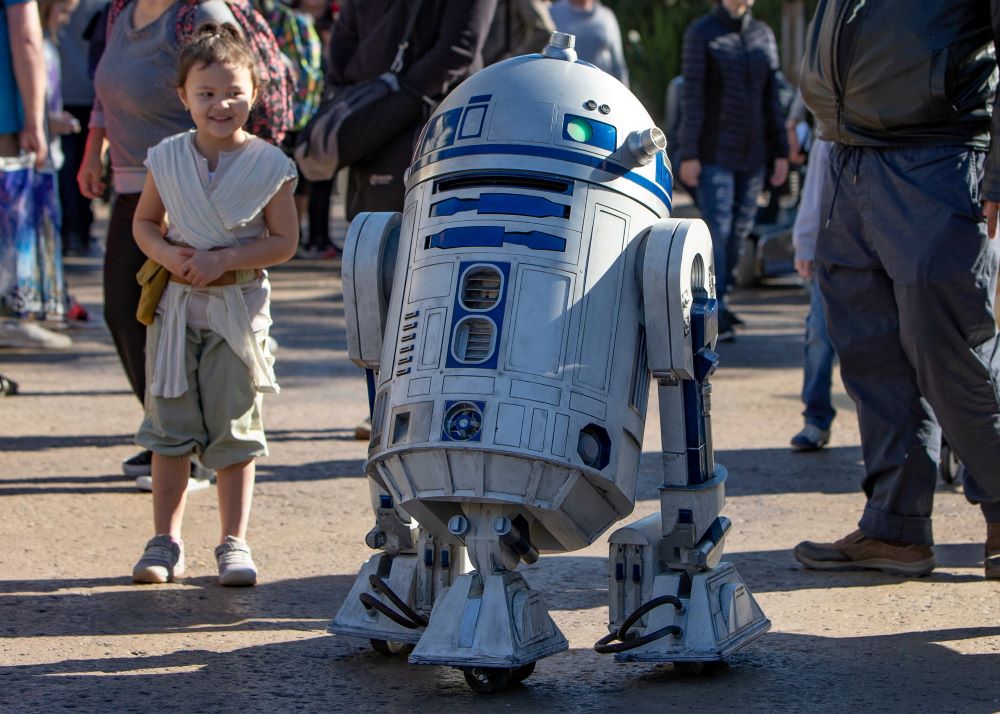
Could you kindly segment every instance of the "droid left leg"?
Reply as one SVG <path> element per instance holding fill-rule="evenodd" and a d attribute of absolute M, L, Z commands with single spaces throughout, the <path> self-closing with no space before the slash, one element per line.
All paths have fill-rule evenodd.
<path fill-rule="evenodd" d="M 650 372 L 658 383 L 664 479 L 660 487 L 660 512 L 614 532 L 610 538 L 609 576 L 610 608 L 609 634 L 594 645 L 598 652 L 615 654 L 619 661 L 671 662 L 689 671 L 700 671 L 706 662 L 718 661 L 767 631 L 771 625 L 733 565 L 720 561 L 731 522 L 721 514 L 727 470 L 714 462 L 710 413 L 711 377 L 718 365 L 718 355 L 714 352 L 719 304 L 714 298 L 710 237 L 702 222 L 668 219 L 656 223 L 648 236 L 643 263 L 643 296 Z"/>
<path fill-rule="evenodd" d="M 385 655 L 408 651 L 420 639 L 436 598 L 464 568 L 464 549 L 441 540 L 412 521 L 408 515 L 394 504 L 392 498 L 381 486 L 369 480 L 376 523 L 365 537 L 366 545 L 380 552 L 370 558 L 362 567 L 348 596 L 327 629 L 330 633 L 369 639 L 374 649 Z"/>
<path fill-rule="evenodd" d="M 542 596 L 531 588 L 521 575 L 514 570 L 522 560 L 529 564 L 537 561 L 538 553 L 528 539 L 524 519 L 515 515 L 513 508 L 494 504 L 470 503 L 463 506 L 463 514 L 452 517 L 448 525 L 450 534 L 464 542 L 475 570 L 457 577 L 436 603 L 425 631 L 410 657 L 411 663 L 447 665 L 462 668 L 470 687 L 477 692 L 495 692 L 524 679 L 533 672 L 536 660 L 567 650 L 569 644 L 549 615 Z"/>
<path fill-rule="evenodd" d="M 418 526 L 370 471 L 369 482 L 375 525 L 365 537 L 366 545 L 378 552 L 363 565 L 348 596 L 328 628 L 330 633 L 369 639 L 376 650 L 385 654 L 408 651 L 420 638 L 435 600 L 466 567 L 464 549 L 453 541 L 447 541 Z M 342 270 L 349 357 L 372 375 L 380 370 L 380 359 L 401 217 L 399 213 L 363 213 L 352 222 L 346 240 Z"/>

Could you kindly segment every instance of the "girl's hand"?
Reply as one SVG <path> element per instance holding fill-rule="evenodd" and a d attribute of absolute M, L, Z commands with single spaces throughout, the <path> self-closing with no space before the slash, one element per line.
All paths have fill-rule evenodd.
<path fill-rule="evenodd" d="M 98 199 L 103 195 L 107 187 L 103 179 L 103 167 L 99 153 L 87 151 L 84 156 L 76 178 L 81 194 L 90 199 Z"/>
<path fill-rule="evenodd" d="M 193 256 L 196 251 L 192 248 L 175 246 L 171 246 L 159 257 L 163 258 L 162 265 L 171 273 L 183 277 L 184 275 L 184 265 L 187 260 Z"/>
<path fill-rule="evenodd" d="M 81 129 L 79 121 L 67 112 L 64 111 L 60 112 L 53 112 L 48 115 L 49 125 L 53 133 L 62 135 L 78 133 Z"/>
<path fill-rule="evenodd" d="M 182 263 L 180 275 L 186 280 L 196 287 L 205 287 L 222 276 L 228 270 L 222 254 L 226 251 L 216 251 L 194 250 L 190 256 Z"/>

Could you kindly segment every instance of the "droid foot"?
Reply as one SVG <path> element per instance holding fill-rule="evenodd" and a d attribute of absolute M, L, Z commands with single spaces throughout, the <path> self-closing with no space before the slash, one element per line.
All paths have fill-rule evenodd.
<path fill-rule="evenodd" d="M 691 575 L 690 595 L 682 595 L 681 580 L 689 576 L 680 571 L 668 571 L 655 578 L 650 598 L 632 613 L 615 632 L 599 641 L 595 649 L 599 652 L 614 652 L 616 661 L 672 662 L 679 672 L 693 674 L 705 668 L 694 663 L 716 663 L 766 632 L 771 626 L 733 565 L 723 562 L 713 569 Z"/>
<path fill-rule="evenodd" d="M 549 615 L 541 594 L 531 590 L 521 575 L 515 572 L 485 575 L 473 572 L 458 577 L 453 584 L 438 600 L 431 614 L 430 621 L 409 659 L 410 663 L 445 665 L 462 668 L 474 691 L 495 691 L 509 685 L 509 677 L 518 682 L 532 673 L 534 661 L 568 649 L 567 641 Z M 473 687 L 471 679 L 478 680 L 482 688 Z"/>
<path fill-rule="evenodd" d="M 412 645 L 418 641 L 422 632 L 422 622 L 414 617 L 412 596 L 402 603 L 403 607 L 393 600 L 399 599 L 398 593 L 414 593 L 418 564 L 416 554 L 404 554 L 393 556 L 381 553 L 372 557 L 361 569 L 351 590 L 336 616 L 327 628 L 330 633 L 372 640 L 373 649 L 383 654 L 393 654 L 401 651 L 404 645 Z"/>

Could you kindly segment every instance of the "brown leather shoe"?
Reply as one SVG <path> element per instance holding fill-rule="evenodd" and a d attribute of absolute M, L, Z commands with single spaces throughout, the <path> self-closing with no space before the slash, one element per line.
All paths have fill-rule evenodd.
<path fill-rule="evenodd" d="M 859 529 L 833 543 L 817 543 L 806 541 L 798 544 L 793 551 L 795 558 L 810 569 L 840 571 L 873 569 L 906 576 L 925 576 L 932 572 L 936 564 L 932 546 L 879 540 L 866 537 Z"/>
<path fill-rule="evenodd" d="M 1000 523 L 987 523 L 987 538 L 985 546 L 985 556 L 984 560 L 985 576 L 988 579 L 1000 579 Z"/>

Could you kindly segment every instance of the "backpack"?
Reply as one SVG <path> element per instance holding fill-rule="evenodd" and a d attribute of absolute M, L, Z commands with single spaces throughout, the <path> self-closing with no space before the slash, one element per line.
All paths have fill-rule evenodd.
<path fill-rule="evenodd" d="M 261 15 L 253 9 L 247 0 L 225 0 L 243 33 L 245 38 L 258 59 L 256 67 L 260 80 L 258 98 L 251 111 L 246 127 L 249 132 L 274 144 L 279 144 L 292 124 L 292 88 L 294 84 L 291 74 L 269 25 Z M 193 36 L 199 0 L 178 0 L 180 4 L 175 28 L 176 38 L 182 46 Z M 117 18 L 131 0 L 112 0 L 108 15 L 107 36 L 111 37 L 111 29 Z"/>
<path fill-rule="evenodd" d="M 298 131 L 304 127 L 315 113 L 322 99 L 324 84 L 322 61 L 323 45 L 311 16 L 291 9 L 280 1 L 270 0 L 254 0 L 255 6 L 267 21 L 272 30 L 280 50 L 289 63 L 294 81 L 293 110 L 293 122 L 291 129 Z"/>

